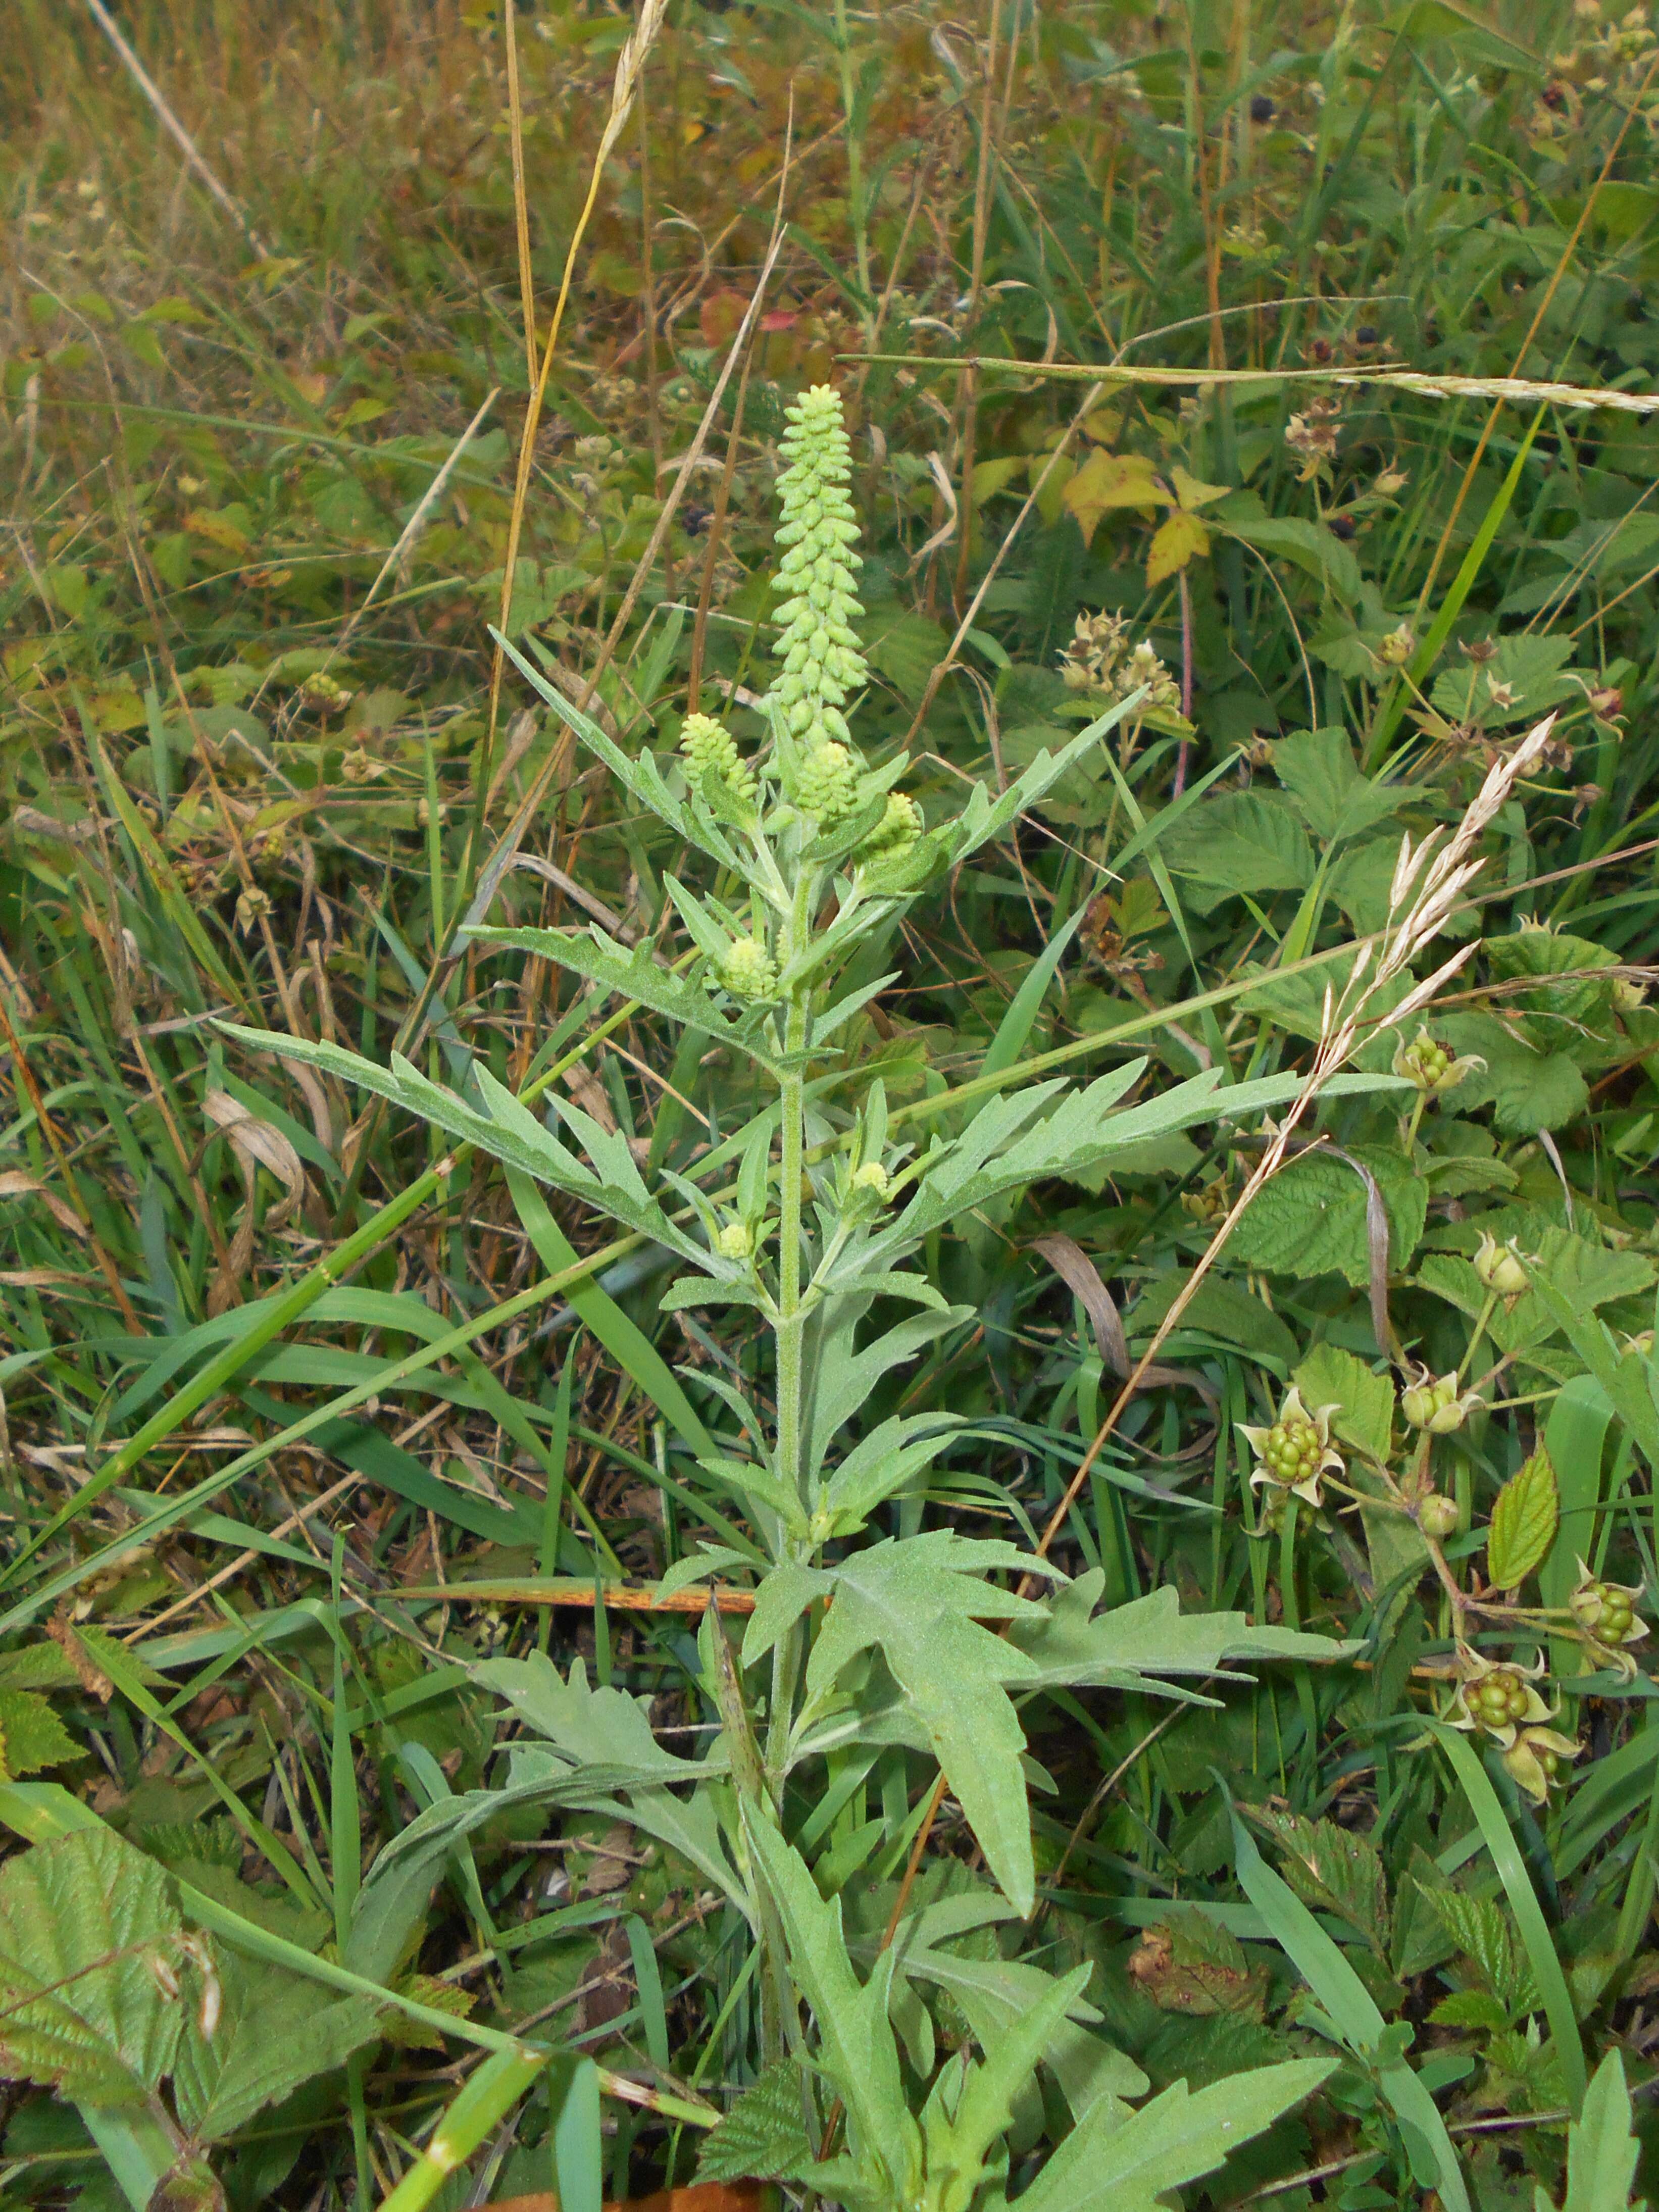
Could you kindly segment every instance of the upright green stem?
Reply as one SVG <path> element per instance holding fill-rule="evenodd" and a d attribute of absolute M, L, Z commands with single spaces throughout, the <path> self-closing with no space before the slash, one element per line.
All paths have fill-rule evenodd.
<path fill-rule="evenodd" d="M 779 1318 L 775 1331 L 779 1474 L 806 1502 L 807 1474 L 804 1431 L 805 1407 L 805 1316 L 802 1310 L 802 1188 L 805 1172 L 804 1060 L 807 1042 L 811 997 L 810 985 L 793 993 L 786 1015 L 785 1073 L 781 1079 L 779 1218 Z M 774 1648 L 772 1690 L 767 1735 L 767 1780 L 775 1802 L 781 1799 L 796 1682 L 801 1662 L 803 1631 L 796 1623 Z M 791 959 L 805 946 L 811 924 L 809 872 L 804 871 L 796 888 L 787 950 Z"/>

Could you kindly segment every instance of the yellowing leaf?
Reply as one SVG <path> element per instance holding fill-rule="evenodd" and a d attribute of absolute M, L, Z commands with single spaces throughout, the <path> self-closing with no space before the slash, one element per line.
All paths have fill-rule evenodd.
<path fill-rule="evenodd" d="M 1180 508 L 1185 511 L 1196 510 L 1225 495 L 1233 487 L 1204 483 L 1192 477 L 1184 468 L 1176 464 L 1170 471 L 1170 479 Z"/>
<path fill-rule="evenodd" d="M 1184 569 L 1194 556 L 1209 551 L 1209 532 L 1201 520 L 1193 513 L 1177 510 L 1161 525 L 1153 538 L 1147 556 L 1146 582 L 1152 587 Z"/>
<path fill-rule="evenodd" d="M 1493 1507 L 1487 1534 L 1487 1577 L 1495 1589 L 1512 1590 L 1539 1566 L 1549 1551 L 1557 1527 L 1559 1509 L 1556 1474 L 1547 1454 L 1540 1449 L 1503 1487 Z"/>
<path fill-rule="evenodd" d="M 1103 514 L 1111 509 L 1125 507 L 1147 511 L 1168 501 L 1168 495 L 1158 483 L 1150 459 L 1137 454 L 1110 454 L 1097 449 L 1084 461 L 1065 488 L 1063 504 L 1075 515 L 1086 545 Z"/>
<path fill-rule="evenodd" d="M 1110 446 L 1121 431 L 1125 411 L 1123 404 L 1120 402 L 1097 408 L 1081 424 L 1082 435 L 1090 442 L 1098 446 Z"/>
<path fill-rule="evenodd" d="M 1052 528 L 1066 507 L 1065 494 L 1075 471 L 1064 458 L 1055 462 L 1051 453 L 1044 452 L 1031 455 L 1028 466 L 1030 483 L 1036 490 L 1036 507 L 1044 524 Z"/>
<path fill-rule="evenodd" d="M 975 507 L 980 507 L 989 498 L 1005 489 L 1015 475 L 1026 467 L 1028 457 L 1024 455 L 997 456 L 977 463 L 972 471 L 970 482 L 970 498 Z"/>
<path fill-rule="evenodd" d="M 185 529 L 191 534 L 207 540 L 233 556 L 239 556 L 249 550 L 250 540 L 246 532 L 234 516 L 225 511 L 194 509 L 186 513 L 183 519 Z"/>

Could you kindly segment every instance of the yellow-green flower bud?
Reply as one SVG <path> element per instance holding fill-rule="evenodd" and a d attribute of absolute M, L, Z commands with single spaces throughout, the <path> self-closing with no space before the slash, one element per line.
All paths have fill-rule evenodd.
<path fill-rule="evenodd" d="M 1439 1097 L 1460 1085 L 1468 1074 L 1486 1064 L 1478 1055 L 1455 1056 L 1450 1048 L 1431 1037 L 1427 1029 L 1419 1027 L 1416 1038 L 1408 1045 L 1402 1041 L 1393 1055 L 1392 1072 L 1413 1084 L 1429 1097 Z"/>
<path fill-rule="evenodd" d="M 732 1260 L 743 1260 L 751 1256 L 755 1248 L 754 1236 L 747 1224 L 739 1220 L 726 1224 L 720 1231 L 716 1241 L 716 1249 L 721 1256 Z"/>
<path fill-rule="evenodd" d="M 1403 622 L 1381 640 L 1376 648 L 1376 656 L 1385 665 L 1396 666 L 1402 665 L 1412 658 L 1417 646 L 1416 637 L 1410 626 Z"/>
<path fill-rule="evenodd" d="M 1516 1242 L 1512 1239 L 1500 1246 L 1490 1233 L 1484 1233 L 1473 1261 L 1474 1268 L 1483 1286 L 1510 1302 L 1523 1295 L 1528 1285 L 1528 1279 Z"/>
<path fill-rule="evenodd" d="M 864 1164 L 856 1170 L 852 1179 L 854 1190 L 871 1190 L 884 1200 L 889 1194 L 890 1181 L 886 1170 L 879 1162 L 871 1161 Z"/>
<path fill-rule="evenodd" d="M 679 745 L 694 786 L 711 773 L 742 799 L 752 798 L 755 789 L 755 773 L 740 757 L 730 732 L 712 718 L 699 713 L 688 715 L 682 726 Z"/>
<path fill-rule="evenodd" d="M 826 739 L 812 746 L 799 766 L 790 795 L 802 812 L 814 816 L 824 826 L 831 825 L 848 815 L 857 805 L 860 770 L 850 748 L 834 739 Z"/>
<path fill-rule="evenodd" d="M 922 830 L 922 818 L 917 804 L 903 793 L 889 793 L 883 817 L 860 848 L 857 857 L 861 863 L 895 857 L 915 842 Z"/>
<path fill-rule="evenodd" d="M 734 941 L 719 970 L 720 981 L 735 996 L 752 1000 L 764 1000 L 774 995 L 778 980 L 778 969 L 763 945 L 751 936 Z"/>

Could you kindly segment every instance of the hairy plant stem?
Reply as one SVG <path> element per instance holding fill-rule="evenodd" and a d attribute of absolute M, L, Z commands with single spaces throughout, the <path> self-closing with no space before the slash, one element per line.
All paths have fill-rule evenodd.
<path fill-rule="evenodd" d="M 807 1480 L 804 1431 L 805 1392 L 805 1316 L 802 1304 L 802 1189 L 805 1173 L 805 1060 L 810 1017 L 811 984 L 797 988 L 789 1000 L 785 1026 L 785 1072 L 781 1081 L 778 1321 L 775 1328 L 778 1473 L 805 1504 Z M 804 1627 L 798 1622 L 775 1645 L 766 1747 L 767 1781 L 774 1802 L 781 1807 L 794 1696 L 802 1656 Z M 791 960 L 805 947 L 811 927 L 808 871 L 797 882 L 786 950 Z"/>

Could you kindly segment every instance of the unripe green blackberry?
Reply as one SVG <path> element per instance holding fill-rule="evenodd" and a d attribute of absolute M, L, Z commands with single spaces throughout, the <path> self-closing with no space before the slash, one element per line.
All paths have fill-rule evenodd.
<path fill-rule="evenodd" d="M 1451 1048 L 1431 1036 L 1426 1029 L 1419 1027 L 1416 1038 L 1409 1043 L 1402 1042 L 1396 1047 L 1391 1064 L 1393 1073 L 1414 1085 L 1427 1097 L 1437 1097 L 1456 1088 L 1474 1069 L 1486 1065 L 1477 1055 L 1456 1056 Z"/>
<path fill-rule="evenodd" d="M 735 996 L 752 1000 L 766 1000 L 775 994 L 778 980 L 778 969 L 763 945 L 752 937 L 735 940 L 719 969 L 719 981 Z"/>
<path fill-rule="evenodd" d="M 1443 1541 L 1457 1531 L 1462 1516 L 1455 1500 L 1442 1493 L 1430 1492 L 1419 1500 L 1416 1510 L 1417 1522 L 1425 1534 L 1437 1541 Z"/>
<path fill-rule="evenodd" d="M 1621 1586 L 1598 1580 L 1586 1580 L 1572 1591 L 1569 1599 L 1570 1608 L 1579 1625 L 1603 1643 L 1615 1645 L 1623 1642 L 1635 1626 L 1636 1615 L 1632 1594 Z"/>
<path fill-rule="evenodd" d="M 1526 1718 L 1529 1704 L 1528 1687 L 1517 1674 L 1507 1668 L 1498 1668 L 1480 1678 L 1468 1689 L 1465 1698 L 1475 1718 L 1492 1733 L 1499 1733 Z"/>
<path fill-rule="evenodd" d="M 1288 1487 L 1309 1477 L 1319 1469 L 1323 1448 L 1312 1425 L 1305 1420 L 1279 1421 L 1269 1430 L 1262 1463 L 1277 1481 Z"/>

